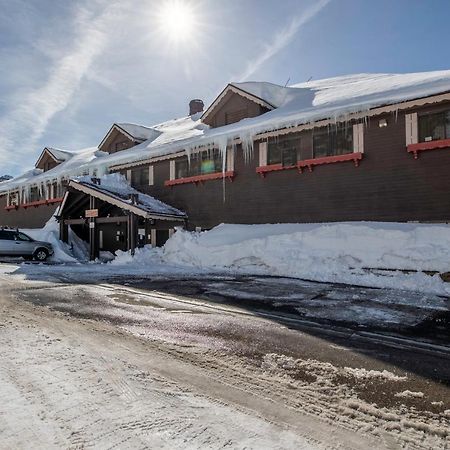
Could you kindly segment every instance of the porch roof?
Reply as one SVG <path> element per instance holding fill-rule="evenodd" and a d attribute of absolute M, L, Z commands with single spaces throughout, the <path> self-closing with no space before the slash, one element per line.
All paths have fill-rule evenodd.
<path fill-rule="evenodd" d="M 141 193 L 130 186 L 122 175 L 118 174 L 111 174 L 98 179 L 87 177 L 83 177 L 70 180 L 68 187 L 96 198 L 125 210 L 132 212 L 139 216 L 149 219 L 180 221 L 185 221 L 187 217 L 186 213 L 171 206 L 149 195 Z M 60 208 L 60 213 L 62 213 L 66 204 L 69 193 L 67 190 Z"/>

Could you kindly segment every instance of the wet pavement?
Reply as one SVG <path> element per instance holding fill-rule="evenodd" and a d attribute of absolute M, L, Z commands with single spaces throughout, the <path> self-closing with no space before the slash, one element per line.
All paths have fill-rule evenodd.
<path fill-rule="evenodd" d="M 450 298 L 436 295 L 397 290 L 361 287 L 338 284 L 313 282 L 289 278 L 252 276 L 206 277 L 177 277 L 176 278 L 160 277 L 144 278 L 114 277 L 107 280 L 113 284 L 130 286 L 150 292 L 162 292 L 184 297 L 208 300 L 215 303 L 233 305 L 255 312 L 269 312 L 332 326 L 336 325 L 359 330 L 369 330 L 391 332 L 407 336 L 427 339 L 444 344 L 450 344 Z"/>

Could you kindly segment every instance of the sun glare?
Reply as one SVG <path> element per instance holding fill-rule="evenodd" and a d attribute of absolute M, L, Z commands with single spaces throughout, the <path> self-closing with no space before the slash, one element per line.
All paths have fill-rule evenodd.
<path fill-rule="evenodd" d="M 163 4 L 159 13 L 159 25 L 161 30 L 166 36 L 169 39 L 176 42 L 187 41 L 193 34 L 195 30 L 196 17 L 195 16 L 194 11 L 190 3 L 182 0 L 168 0 Z"/>

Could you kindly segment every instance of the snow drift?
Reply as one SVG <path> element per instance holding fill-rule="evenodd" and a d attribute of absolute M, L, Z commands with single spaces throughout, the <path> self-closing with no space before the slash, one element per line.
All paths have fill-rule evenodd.
<path fill-rule="evenodd" d="M 367 269 L 382 269 L 443 272 L 450 271 L 450 225 L 432 225 L 366 222 L 349 222 L 344 223 L 310 224 L 220 225 L 208 232 L 194 233 L 178 230 L 164 247 L 163 259 L 167 262 L 190 265 L 198 268 L 223 269 L 241 272 L 294 277 L 319 281 L 336 282 L 408 289 L 444 292 L 443 284 L 438 275 L 433 277 L 418 273 L 383 276 Z"/>

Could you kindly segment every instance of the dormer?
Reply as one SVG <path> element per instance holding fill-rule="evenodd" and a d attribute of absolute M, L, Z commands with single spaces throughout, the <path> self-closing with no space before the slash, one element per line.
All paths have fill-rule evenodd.
<path fill-rule="evenodd" d="M 65 151 L 53 148 L 45 147 L 37 161 L 35 165 L 36 168 L 41 170 L 45 172 L 57 166 L 63 162 L 68 160 L 73 156 L 72 153 Z"/>
<path fill-rule="evenodd" d="M 266 98 L 265 94 L 273 94 L 270 89 L 278 91 L 282 87 L 269 83 L 250 82 L 246 83 L 238 83 L 228 84 L 225 88 L 204 113 L 201 120 L 206 124 L 214 128 L 238 122 L 243 119 L 255 117 L 274 109 L 277 105 L 271 102 L 273 95 L 266 95 L 270 98 Z"/>
<path fill-rule="evenodd" d="M 106 152 L 111 154 L 128 149 L 148 140 L 152 140 L 159 136 L 160 132 L 154 129 L 140 125 L 128 123 L 114 123 L 98 147 L 100 151 Z"/>

